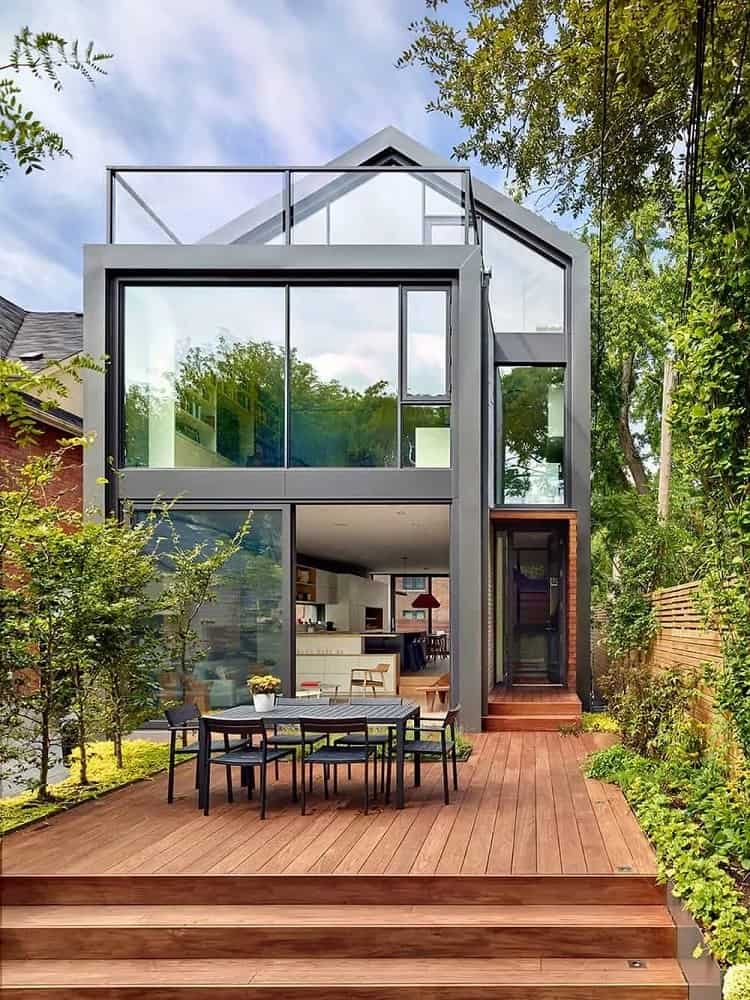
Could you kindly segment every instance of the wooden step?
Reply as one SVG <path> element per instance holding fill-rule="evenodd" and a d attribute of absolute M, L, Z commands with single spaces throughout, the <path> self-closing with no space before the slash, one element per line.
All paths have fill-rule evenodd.
<path fill-rule="evenodd" d="M 577 722 L 577 717 L 557 713 L 553 714 L 526 716 L 507 714 L 494 714 L 483 717 L 482 725 L 483 731 L 500 732 L 557 732 L 563 727 L 569 727 Z"/>
<path fill-rule="evenodd" d="M 203 875 L 139 874 L 71 875 L 5 875 L 0 878 L 0 894 L 4 906 L 151 905 L 231 905 L 240 900 L 252 900 L 254 905 L 344 905 L 355 902 L 361 905 L 419 905 L 428 900 L 455 900 L 463 904 L 522 906 L 531 901 L 538 905 L 663 905 L 666 899 L 665 888 L 657 884 L 654 876 L 629 874 L 573 875 L 518 874 L 514 875 L 379 875 L 293 874 Z"/>
<path fill-rule="evenodd" d="M 0 933 L 0 949 L 6 959 L 60 960 L 74 954 L 77 959 L 158 959 L 175 952 L 186 959 L 243 958 L 251 941 L 253 953 L 276 959 L 293 959 L 301 954 L 326 955 L 332 958 L 471 958 L 547 958 L 606 958 L 614 952 L 644 958 L 670 958 L 675 956 L 675 927 L 666 906 L 546 905 L 489 906 L 485 905 L 350 905 L 233 905 L 25 906 L 5 908 Z"/>
<path fill-rule="evenodd" d="M 543 700 L 526 700 L 488 701 L 488 715 L 539 716 L 547 716 L 554 715 L 573 719 L 581 717 L 581 703 L 577 700 Z"/>
<path fill-rule="evenodd" d="M 278 960 L 259 957 L 251 935 L 247 942 L 248 958 L 229 960 L 100 960 L 6 961 L 2 965 L 3 1000 L 27 1000 L 32 997 L 43 997 L 47 1000 L 76 1000 L 95 997 L 99 1000 L 133 1000 L 152 997 L 159 1000 L 283 1000 L 386 1000 L 406 997 L 413 1000 L 549 1000 L 687 1000 L 688 990 L 677 961 L 668 959 L 644 960 L 634 965 L 626 958 L 600 959 L 417 959 L 349 960 L 326 957 Z"/>

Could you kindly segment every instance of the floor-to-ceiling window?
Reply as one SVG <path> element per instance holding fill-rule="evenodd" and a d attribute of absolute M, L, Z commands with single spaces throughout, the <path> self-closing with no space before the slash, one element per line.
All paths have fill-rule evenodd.
<path fill-rule="evenodd" d="M 177 662 L 164 662 L 158 678 L 163 700 L 192 700 L 203 709 L 228 707 L 248 700 L 247 679 L 255 673 L 278 673 L 283 659 L 283 628 L 282 511 L 266 509 L 244 510 L 198 510 L 178 508 L 172 509 L 156 530 L 155 544 L 164 585 L 169 584 L 174 574 L 177 561 L 184 562 L 193 551 L 212 555 L 218 543 L 233 539 L 246 521 L 249 527 L 220 571 L 206 602 L 200 607 L 191 624 L 192 636 L 186 644 L 186 670 L 182 670 Z M 162 629 L 170 630 L 169 618 L 162 621 Z"/>

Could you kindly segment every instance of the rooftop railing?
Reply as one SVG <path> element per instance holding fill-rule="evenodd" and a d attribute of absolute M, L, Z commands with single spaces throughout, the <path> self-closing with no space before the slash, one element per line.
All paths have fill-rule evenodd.
<path fill-rule="evenodd" d="M 466 168 L 437 168 L 397 165 L 332 168 L 328 167 L 112 167 L 107 169 L 107 243 L 337 245 L 471 245 L 479 242 L 471 173 Z"/>

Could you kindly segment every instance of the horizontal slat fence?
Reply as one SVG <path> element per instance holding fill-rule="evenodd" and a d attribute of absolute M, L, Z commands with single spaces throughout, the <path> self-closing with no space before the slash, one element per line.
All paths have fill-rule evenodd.
<path fill-rule="evenodd" d="M 697 669 L 707 662 L 718 664 L 722 662 L 720 632 L 706 629 L 703 617 L 695 600 L 701 582 L 696 581 L 656 591 L 652 596 L 652 601 L 659 624 L 659 628 L 646 655 L 646 662 L 657 669 L 672 666 Z M 695 713 L 700 722 L 708 722 L 713 712 L 713 700 L 710 690 L 704 690 L 698 698 Z"/>

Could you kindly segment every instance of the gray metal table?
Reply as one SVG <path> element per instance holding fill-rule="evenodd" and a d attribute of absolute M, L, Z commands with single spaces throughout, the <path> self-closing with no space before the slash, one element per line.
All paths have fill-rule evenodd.
<path fill-rule="evenodd" d="M 261 718 L 272 725 L 294 725 L 302 718 L 309 720 L 317 718 L 338 719 L 366 718 L 369 725 L 394 727 L 396 734 L 396 808 L 404 808 L 405 796 L 404 772 L 406 723 L 410 718 L 414 719 L 418 731 L 420 715 L 420 706 L 412 702 L 405 702 L 401 705 L 390 703 L 361 705 L 341 704 L 323 705 L 300 698 L 296 704 L 285 704 L 263 713 L 257 713 L 252 705 L 240 705 L 223 711 L 207 713 L 200 721 L 199 732 L 199 758 L 198 765 L 200 778 L 199 807 L 203 807 L 204 779 L 209 768 L 207 757 L 207 740 L 205 730 L 205 719 L 244 721 Z M 415 760 L 415 785 L 420 784 L 420 764 L 418 756 Z"/>

